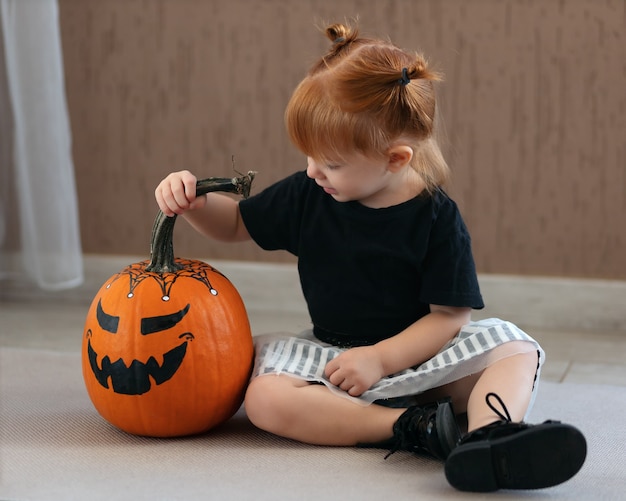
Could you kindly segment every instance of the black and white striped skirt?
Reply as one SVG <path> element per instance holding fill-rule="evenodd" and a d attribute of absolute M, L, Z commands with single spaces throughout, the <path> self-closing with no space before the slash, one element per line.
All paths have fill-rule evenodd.
<path fill-rule="evenodd" d="M 517 354 L 535 351 L 540 355 L 529 412 L 534 401 L 541 367 L 545 359 L 545 353 L 535 340 L 512 323 L 494 318 L 469 323 L 432 358 L 416 367 L 385 377 L 358 397 L 353 397 L 331 383 L 324 374 L 325 365 L 345 349 L 324 343 L 315 338 L 310 329 L 296 336 L 292 334 L 267 334 L 255 337 L 256 356 L 252 377 L 273 374 L 285 374 L 308 381 L 323 384 L 339 395 L 364 405 L 368 405 L 375 401 L 380 401 L 419 394 L 478 372 L 501 359 Z M 497 350 L 493 349 L 503 345 L 507 347 Z"/>

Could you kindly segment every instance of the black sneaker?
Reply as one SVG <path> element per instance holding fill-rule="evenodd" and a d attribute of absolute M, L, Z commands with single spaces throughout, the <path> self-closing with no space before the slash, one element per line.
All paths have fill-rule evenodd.
<path fill-rule="evenodd" d="M 406 451 L 433 456 L 444 461 L 458 442 L 461 435 L 453 410 L 451 402 L 447 399 L 442 401 L 424 405 L 416 405 L 408 408 L 398 419 L 393 427 L 393 437 L 386 441 L 374 444 L 358 444 L 359 447 L 382 448 L 391 449 L 385 458 L 398 451 Z"/>
<path fill-rule="evenodd" d="M 586 440 L 580 431 L 574 427 L 557 421 L 549 421 L 536 425 L 512 422 L 508 411 L 499 396 L 490 392 L 486 397 L 487 404 L 503 419 L 468 434 L 450 454 L 445 465 L 446 478 L 453 487 L 462 491 L 487 492 L 503 489 L 536 489 L 549 487 L 562 483 L 574 476 L 583 465 L 586 455 Z M 495 398 L 504 410 L 504 415 L 491 404 L 490 398 Z"/>

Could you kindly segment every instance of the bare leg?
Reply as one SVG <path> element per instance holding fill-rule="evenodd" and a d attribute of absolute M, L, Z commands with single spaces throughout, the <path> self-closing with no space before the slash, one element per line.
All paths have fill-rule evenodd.
<path fill-rule="evenodd" d="M 277 435 L 312 444 L 327 445 L 354 445 L 358 443 L 376 443 L 392 437 L 394 423 L 406 409 L 394 409 L 376 405 L 362 406 L 336 395 L 323 385 L 314 384 L 286 375 L 264 375 L 251 381 L 246 394 L 245 404 L 247 415 L 254 425 Z M 533 349 L 522 354 L 512 343 L 508 343 L 493 349 L 494 356 L 499 359 L 481 372 L 427 392 L 420 399 L 420 403 L 428 403 L 449 396 L 457 413 L 468 412 L 468 431 L 470 431 L 498 420 L 498 416 L 486 405 L 485 398 L 488 392 L 497 393 L 505 402 L 513 420 L 521 420 L 526 412 L 532 393 L 532 387 L 537 367 L 537 352 Z M 524 343 L 524 349 L 528 350 L 529 343 Z"/>
<path fill-rule="evenodd" d="M 513 421 L 521 421 L 526 413 L 532 394 L 533 384 L 537 369 L 538 355 L 534 348 L 529 349 L 531 345 L 525 342 L 515 342 L 524 344 L 507 343 L 494 349 L 492 355 L 498 360 L 480 372 L 426 392 L 420 396 L 419 401 L 424 403 L 441 399 L 447 396 L 451 398 L 456 414 L 467 413 L 468 419 L 468 432 L 499 420 L 500 418 L 486 403 L 486 395 L 491 392 L 498 394 L 505 403 Z"/>
<path fill-rule="evenodd" d="M 512 356 L 499 361 L 485 369 L 471 392 L 467 407 L 468 423 L 468 432 L 502 419 L 486 404 L 486 395 L 491 392 L 495 393 L 501 397 L 511 417 L 512 421 L 517 422 L 522 421 L 530 403 L 533 385 L 537 367 L 538 356 L 536 351 Z"/>
<path fill-rule="evenodd" d="M 286 375 L 267 375 L 258 377 L 251 381 L 246 394 L 245 405 L 247 415 L 255 426 L 271 433 L 303 442 L 320 445 L 352 446 L 361 443 L 374 443 L 389 439 L 393 434 L 393 425 L 405 409 L 392 409 L 377 405 L 362 406 L 332 393 L 326 386 L 309 383 Z"/>

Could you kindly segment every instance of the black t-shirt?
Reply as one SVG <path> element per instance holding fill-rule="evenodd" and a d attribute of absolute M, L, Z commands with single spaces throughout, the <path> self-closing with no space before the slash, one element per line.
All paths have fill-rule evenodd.
<path fill-rule="evenodd" d="M 424 193 L 406 202 L 386 208 L 373 209 L 356 202 L 337 202 L 302 171 L 292 175 L 239 204 L 244 223 L 253 240 L 264 250 L 284 249 L 297 256 L 301 285 L 314 328 L 314 334 L 321 340 L 341 346 L 372 344 L 395 335 L 428 313 L 430 304 L 481 309 L 483 305 L 472 255 L 470 237 L 456 205 L 443 191 L 431 195 Z"/>

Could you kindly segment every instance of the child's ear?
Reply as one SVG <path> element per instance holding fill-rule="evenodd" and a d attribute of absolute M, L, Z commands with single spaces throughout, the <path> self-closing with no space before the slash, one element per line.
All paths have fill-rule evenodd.
<path fill-rule="evenodd" d="M 392 172 L 396 172 L 402 169 L 409 164 L 412 159 L 413 155 L 413 150 L 410 146 L 406 145 L 396 145 L 391 147 L 388 151 L 387 155 L 388 159 L 388 169 Z"/>

